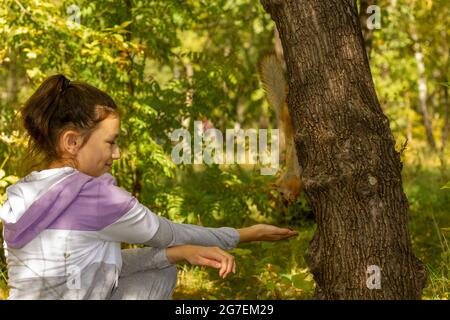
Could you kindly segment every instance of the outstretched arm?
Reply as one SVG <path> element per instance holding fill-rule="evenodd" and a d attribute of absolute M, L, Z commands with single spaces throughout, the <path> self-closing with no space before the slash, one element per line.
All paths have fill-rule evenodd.
<path fill-rule="evenodd" d="M 208 247 L 217 247 L 223 250 L 228 250 L 237 246 L 239 242 L 260 241 L 275 241 L 289 238 L 297 234 L 297 233 L 285 228 L 280 228 L 268 225 L 257 225 L 245 228 L 237 229 L 227 227 L 215 228 L 209 228 L 195 225 L 174 223 L 163 217 L 156 215 L 140 203 L 135 203 L 135 205 L 121 218 L 97 233 L 104 240 L 143 244 L 153 247 L 154 256 L 153 263 L 156 268 L 161 268 L 170 264 L 170 259 L 175 262 L 177 259 L 188 260 L 192 255 L 188 254 L 190 250 L 183 250 L 183 248 L 171 249 L 170 247 L 186 245 Z M 221 273 L 225 272 L 230 264 L 221 262 Z M 210 253 L 209 249 L 202 249 Z M 204 260 L 201 259 L 196 262 Z"/>
<path fill-rule="evenodd" d="M 231 272 L 236 272 L 236 266 L 234 257 L 218 247 L 207 247 L 187 245 L 179 245 L 181 246 L 170 247 L 165 250 L 167 259 L 171 264 L 186 260 L 193 265 L 206 266 L 216 268 L 220 268 L 219 276 L 224 278 Z M 274 241 L 286 239 L 298 235 L 298 233 L 288 228 L 279 228 L 271 225 L 259 224 L 247 228 L 237 229 L 240 238 L 240 242 L 263 241 Z"/>
<path fill-rule="evenodd" d="M 257 225 L 239 230 L 227 227 L 215 228 L 210 228 L 187 224 L 174 223 L 165 218 L 155 214 L 125 190 L 105 182 L 99 190 L 98 197 L 99 201 L 97 210 L 100 215 L 97 220 L 104 222 L 105 226 L 96 233 L 102 240 L 143 244 L 157 248 L 164 248 L 187 244 L 205 246 L 217 246 L 224 250 L 235 248 L 239 242 L 258 241 L 272 241 L 285 239 L 297 234 L 289 229 L 266 225 Z"/>
<path fill-rule="evenodd" d="M 228 250 L 237 246 L 240 242 L 263 241 L 275 241 L 287 239 L 299 234 L 288 228 L 280 228 L 275 226 L 264 224 L 259 224 L 244 228 L 236 229 L 227 227 L 215 228 L 210 228 L 187 224 L 180 224 L 172 222 L 163 217 L 158 217 L 159 221 L 159 227 L 153 238 L 144 244 L 155 247 L 169 247 L 186 244 L 205 246 L 217 246 L 224 250 Z"/>
<path fill-rule="evenodd" d="M 169 220 L 163 217 L 157 216 L 159 224 L 158 230 L 151 239 L 145 242 L 144 244 L 153 247 L 164 248 L 187 244 L 191 245 L 211 247 L 218 247 L 224 250 L 229 250 L 235 248 L 238 244 L 240 240 L 240 235 L 237 229 L 226 227 L 214 228 L 204 227 L 196 225 L 176 223 Z"/>

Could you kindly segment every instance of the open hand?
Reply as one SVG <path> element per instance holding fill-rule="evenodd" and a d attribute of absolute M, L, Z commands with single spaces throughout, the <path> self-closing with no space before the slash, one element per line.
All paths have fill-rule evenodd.
<path fill-rule="evenodd" d="M 289 228 L 282 228 L 271 225 L 263 224 L 258 224 L 246 228 L 238 229 L 240 236 L 240 242 L 261 241 L 277 241 L 287 239 L 298 235 L 298 232 L 294 231 Z"/>

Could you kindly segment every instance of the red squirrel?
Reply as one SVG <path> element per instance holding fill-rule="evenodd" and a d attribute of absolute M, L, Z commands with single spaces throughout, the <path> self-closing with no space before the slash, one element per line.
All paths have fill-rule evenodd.
<path fill-rule="evenodd" d="M 298 162 L 294 141 L 294 132 L 291 119 L 286 101 L 288 89 L 284 71 L 281 62 L 277 57 L 275 53 L 269 53 L 260 57 L 258 63 L 259 75 L 269 103 L 274 109 L 276 113 L 278 127 L 284 136 L 286 155 L 286 167 L 284 171 L 278 179 L 272 186 L 287 200 L 292 203 L 296 201 L 301 189 L 300 168 Z"/>

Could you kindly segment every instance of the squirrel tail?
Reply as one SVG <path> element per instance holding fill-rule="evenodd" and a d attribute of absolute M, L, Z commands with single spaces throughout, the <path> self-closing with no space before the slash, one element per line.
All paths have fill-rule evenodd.
<path fill-rule="evenodd" d="M 287 89 L 287 85 L 284 72 L 281 61 L 279 60 L 274 52 L 269 52 L 261 56 L 258 61 L 258 69 L 263 88 L 265 90 L 269 104 L 275 109 L 278 123 L 279 123 L 282 117 L 282 109 L 286 101 Z"/>

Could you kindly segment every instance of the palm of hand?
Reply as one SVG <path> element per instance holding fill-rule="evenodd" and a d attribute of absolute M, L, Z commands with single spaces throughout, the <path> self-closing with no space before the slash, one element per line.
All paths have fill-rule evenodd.
<path fill-rule="evenodd" d="M 292 230 L 288 228 L 282 228 L 271 225 L 263 224 L 258 224 L 250 227 L 254 233 L 254 241 L 277 241 L 287 239 L 298 235 L 298 232 Z"/>

